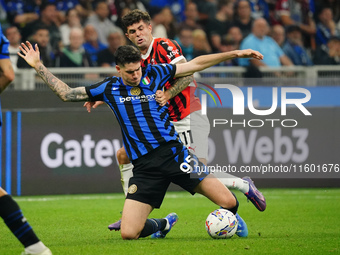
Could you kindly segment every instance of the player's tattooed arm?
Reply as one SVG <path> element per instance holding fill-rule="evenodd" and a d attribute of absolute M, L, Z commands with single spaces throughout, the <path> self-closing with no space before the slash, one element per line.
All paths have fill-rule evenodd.
<path fill-rule="evenodd" d="M 170 98 L 172 98 L 177 95 L 183 90 L 194 80 L 193 75 L 189 75 L 191 76 L 182 77 L 174 80 L 174 83 L 172 83 L 172 86 L 167 90 L 169 94 Z"/>
<path fill-rule="evenodd" d="M 38 45 L 36 44 L 34 49 L 30 42 L 26 41 L 26 44 L 21 42 L 21 46 L 18 48 L 22 51 L 17 54 L 24 59 L 30 66 L 34 68 L 43 81 L 49 86 L 54 93 L 58 95 L 61 100 L 66 101 L 70 101 L 74 102 L 79 101 L 86 101 L 89 99 L 85 89 L 85 87 L 74 88 L 70 88 L 67 84 L 63 82 L 52 74 L 43 64 L 40 60 L 40 54 Z"/>
<path fill-rule="evenodd" d="M 53 75 L 46 67 L 41 64 L 41 65 L 37 66 L 36 70 L 38 74 L 41 78 L 51 89 L 55 94 L 59 96 L 60 99 L 66 102 L 88 101 L 87 100 L 89 99 L 87 94 L 85 90 L 85 87 L 71 88 L 65 83 Z"/>
<path fill-rule="evenodd" d="M 167 102 L 169 100 L 177 95 L 182 91 L 194 80 L 193 75 L 188 75 L 190 76 L 187 76 L 175 79 L 173 81 L 170 88 L 164 92 L 159 90 L 156 93 L 156 101 L 162 106 L 164 106 Z M 186 60 L 182 60 L 175 63 L 177 64 L 186 62 Z"/>

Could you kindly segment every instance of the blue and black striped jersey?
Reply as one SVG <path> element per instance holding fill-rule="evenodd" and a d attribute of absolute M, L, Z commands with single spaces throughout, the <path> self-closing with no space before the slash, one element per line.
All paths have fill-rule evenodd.
<path fill-rule="evenodd" d="M 120 77 L 109 77 L 99 83 L 86 87 L 86 91 L 91 101 L 105 101 L 113 111 L 120 125 L 125 149 L 128 155 L 130 160 L 134 160 L 148 153 L 162 144 L 171 140 L 178 140 L 178 135 L 169 119 L 168 106 L 160 107 L 155 98 L 156 91 L 162 89 L 165 83 L 175 75 L 176 70 L 176 66 L 171 64 L 163 64 L 159 65 L 148 65 L 143 71 L 141 81 L 138 86 L 131 86 L 125 85 Z"/>

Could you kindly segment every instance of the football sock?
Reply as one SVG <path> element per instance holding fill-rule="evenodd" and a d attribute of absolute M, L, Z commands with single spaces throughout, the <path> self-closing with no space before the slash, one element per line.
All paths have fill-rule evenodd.
<path fill-rule="evenodd" d="M 235 215 L 236 215 L 239 205 L 239 203 L 236 196 L 233 192 L 231 192 L 235 198 L 236 200 L 236 205 L 234 207 L 230 208 L 223 208 L 229 210 L 230 211 Z"/>
<path fill-rule="evenodd" d="M 145 223 L 145 225 L 140 235 L 140 237 L 146 237 L 161 230 L 167 230 L 164 228 L 168 227 L 169 228 L 170 226 L 167 220 L 165 219 L 157 219 L 151 218 L 153 219 L 147 219 Z"/>
<path fill-rule="evenodd" d="M 240 191 L 245 194 L 246 193 L 249 191 L 249 185 L 248 181 L 246 181 L 240 178 L 236 177 L 234 178 L 220 178 L 221 182 L 227 187 L 230 188 L 234 188 Z"/>
<path fill-rule="evenodd" d="M 0 197 L 0 217 L 2 217 L 5 223 L 11 231 L 24 246 L 24 248 L 37 243 L 40 241 L 27 221 L 18 205 L 12 198 L 9 194 L 4 196 Z"/>
<path fill-rule="evenodd" d="M 39 242 L 29 246 L 25 248 L 25 252 L 28 254 L 38 254 L 47 249 L 47 248 L 40 240 Z"/>
<path fill-rule="evenodd" d="M 129 164 L 123 164 L 119 165 L 120 170 L 121 174 L 121 181 L 125 195 L 126 197 L 128 190 L 129 184 L 129 180 L 133 175 L 133 164 L 131 163 L 127 163 Z"/>

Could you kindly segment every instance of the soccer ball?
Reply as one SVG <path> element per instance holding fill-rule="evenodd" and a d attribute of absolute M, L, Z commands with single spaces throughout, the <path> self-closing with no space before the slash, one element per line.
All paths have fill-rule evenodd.
<path fill-rule="evenodd" d="M 231 238 L 236 232 L 238 225 L 238 221 L 234 214 L 228 210 L 224 209 L 217 209 L 209 214 L 206 220 L 205 225 L 206 229 L 208 233 L 212 238 L 219 239 L 224 239 Z"/>

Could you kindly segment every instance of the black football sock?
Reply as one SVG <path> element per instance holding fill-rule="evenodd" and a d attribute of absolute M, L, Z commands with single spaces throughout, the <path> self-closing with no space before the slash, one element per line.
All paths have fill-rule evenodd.
<path fill-rule="evenodd" d="M 21 210 L 16 202 L 12 198 L 9 194 L 4 196 L 0 197 L 0 216 L 11 231 L 24 246 L 27 247 L 40 241 L 23 215 Z"/>
<path fill-rule="evenodd" d="M 145 225 L 140 235 L 140 237 L 146 237 L 152 234 L 158 232 L 156 231 L 164 230 L 166 226 L 167 222 L 167 220 L 165 219 L 155 219 L 151 218 L 153 219 L 147 219 L 145 223 Z"/>

